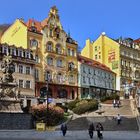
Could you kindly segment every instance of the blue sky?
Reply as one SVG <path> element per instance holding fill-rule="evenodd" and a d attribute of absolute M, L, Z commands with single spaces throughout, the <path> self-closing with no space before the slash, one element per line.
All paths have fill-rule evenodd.
<path fill-rule="evenodd" d="M 17 18 L 23 18 L 26 22 L 29 18 L 33 18 L 39 21 L 40 21 L 47 17 L 50 7 L 56 5 L 59 11 L 60 19 L 64 29 L 66 32 L 70 31 L 71 36 L 76 40 L 77 40 L 80 48 L 83 48 L 85 44 L 85 40 L 88 38 L 92 39 L 90 40 L 95 40 L 101 33 L 102 32 L 106 32 L 107 35 L 112 38 L 117 38 L 121 36 L 124 37 L 130 37 L 136 39 L 140 37 L 140 0 L 1 0 L 0 3 L 0 24 L 7 23 L 12 23 Z"/>

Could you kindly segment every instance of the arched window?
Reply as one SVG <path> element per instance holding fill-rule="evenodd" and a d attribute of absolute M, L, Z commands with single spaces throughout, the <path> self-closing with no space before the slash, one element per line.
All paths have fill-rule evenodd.
<path fill-rule="evenodd" d="M 47 51 L 48 51 L 52 52 L 53 50 L 53 46 L 52 42 L 48 42 L 47 45 Z"/>
<path fill-rule="evenodd" d="M 53 65 L 53 58 L 51 57 L 47 57 L 47 64 L 49 65 Z"/>
<path fill-rule="evenodd" d="M 68 94 L 66 89 L 59 89 L 58 92 L 58 98 L 67 98 Z"/>
<path fill-rule="evenodd" d="M 56 46 L 56 52 L 57 54 L 61 54 L 62 52 L 61 46 L 62 45 L 58 44 Z"/>

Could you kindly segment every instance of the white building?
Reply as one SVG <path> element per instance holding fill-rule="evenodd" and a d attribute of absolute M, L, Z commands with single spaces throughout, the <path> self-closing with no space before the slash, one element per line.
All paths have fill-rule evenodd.
<path fill-rule="evenodd" d="M 115 82 L 116 74 L 113 72 L 106 66 L 98 62 L 88 58 L 84 57 L 80 55 L 78 57 L 78 79 L 79 95 L 81 95 L 81 98 L 92 98 L 96 97 L 97 98 L 103 96 L 107 94 L 111 94 L 111 93 L 115 92 Z"/>

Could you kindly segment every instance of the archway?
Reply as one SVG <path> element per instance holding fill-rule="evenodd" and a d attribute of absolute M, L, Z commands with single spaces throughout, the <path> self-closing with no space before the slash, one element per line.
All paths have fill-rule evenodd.
<path fill-rule="evenodd" d="M 67 98 L 67 96 L 68 94 L 66 89 L 61 89 L 59 90 L 58 91 L 58 98 Z"/>
<path fill-rule="evenodd" d="M 40 90 L 40 97 L 46 97 L 48 92 L 48 96 L 51 97 L 52 97 L 52 90 L 53 89 L 49 88 L 47 93 L 47 88 L 46 87 L 42 87 Z"/>

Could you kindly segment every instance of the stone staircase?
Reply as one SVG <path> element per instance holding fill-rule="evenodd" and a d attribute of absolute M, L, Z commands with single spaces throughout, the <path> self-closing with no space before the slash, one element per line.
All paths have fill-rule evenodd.
<path fill-rule="evenodd" d="M 69 121 L 67 125 L 69 130 L 87 130 L 88 128 L 88 126 L 92 121 L 96 127 L 96 125 L 99 122 L 101 122 L 103 126 L 105 131 L 130 131 L 128 130 L 136 131 L 138 130 L 138 126 L 137 123 L 136 118 L 133 114 L 130 104 L 130 100 L 122 100 L 121 102 L 121 106 L 119 108 L 115 108 L 111 105 L 102 104 L 101 110 L 102 110 L 106 111 L 102 114 L 100 116 L 98 113 L 94 112 L 84 114 L 80 116 L 74 114 L 73 119 L 74 120 Z M 117 116 L 117 114 L 121 114 L 122 118 L 122 120 L 121 125 L 117 125 L 117 123 L 116 119 L 113 118 Z"/>

